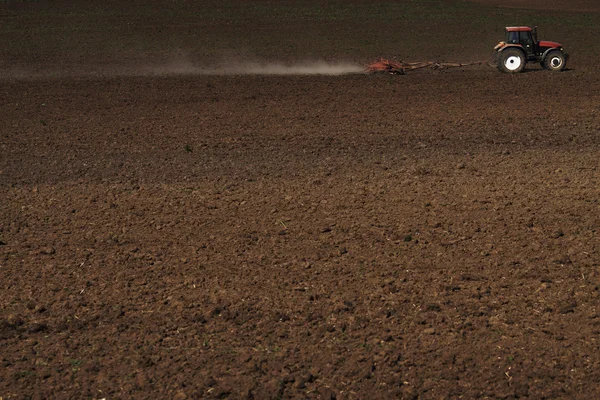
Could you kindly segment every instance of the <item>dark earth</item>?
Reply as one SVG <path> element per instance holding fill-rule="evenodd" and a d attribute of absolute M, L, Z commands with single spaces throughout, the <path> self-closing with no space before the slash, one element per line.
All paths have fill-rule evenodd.
<path fill-rule="evenodd" d="M 600 392 L 600 9 L 594 0 L 574 1 L 572 9 L 561 9 L 562 1 L 530 2 L 454 1 L 243 1 L 45 2 L 0 1 L 0 399 L 186 399 L 209 398 L 254 399 L 300 398 L 317 399 L 592 399 Z M 523 74 L 507 75 L 486 65 L 440 71 L 420 70 L 401 76 L 356 74 L 336 76 L 213 75 L 147 72 L 147 65 L 167 66 L 172 62 L 213 67 L 258 60 L 291 64 L 308 60 L 365 65 L 379 56 L 414 61 L 473 61 L 490 59 L 506 25 L 538 25 L 540 38 L 562 42 L 571 57 L 567 70 L 556 74 L 531 64 Z"/>

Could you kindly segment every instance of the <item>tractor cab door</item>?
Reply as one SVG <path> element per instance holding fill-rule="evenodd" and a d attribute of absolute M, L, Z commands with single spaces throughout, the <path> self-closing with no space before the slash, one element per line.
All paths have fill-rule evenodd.
<path fill-rule="evenodd" d="M 520 43 L 519 38 L 519 32 L 515 31 L 507 31 L 506 36 L 506 43 L 511 44 L 518 44 Z"/>
<path fill-rule="evenodd" d="M 531 58 L 535 58 L 535 43 L 531 32 L 530 31 L 527 31 L 523 32 L 519 32 L 519 42 L 523 47 L 526 53 L 528 58 L 533 57 Z"/>

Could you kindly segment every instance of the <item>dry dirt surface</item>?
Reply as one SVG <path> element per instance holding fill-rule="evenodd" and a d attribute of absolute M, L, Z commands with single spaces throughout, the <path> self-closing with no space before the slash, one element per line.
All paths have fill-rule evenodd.
<path fill-rule="evenodd" d="M 600 17 L 594 13 L 531 12 L 458 2 L 377 2 L 330 2 L 326 9 L 317 2 L 214 2 L 115 2 L 102 9 L 83 3 L 0 2 L 1 51 L 0 106 L 0 399 L 117 399 L 121 398 L 342 399 L 553 399 L 594 398 L 600 391 L 600 79 L 597 37 Z M 378 56 L 420 59 L 475 60 L 488 56 L 504 25 L 534 22 L 571 50 L 569 70 L 554 74 L 534 66 L 514 77 L 485 66 L 443 71 L 424 70 L 401 76 L 351 74 L 335 76 L 203 75 L 196 69 L 135 69 L 133 60 L 167 68 L 171 45 L 184 50 L 187 66 L 230 52 L 289 64 L 305 59 L 363 65 Z M 412 41 L 389 33 L 414 31 L 414 22 L 432 26 Z"/>
<path fill-rule="evenodd" d="M 590 0 L 571 0 L 567 1 L 561 0 L 469 0 L 474 2 L 487 5 L 491 5 L 499 7 L 505 7 L 527 9 L 551 10 L 562 11 L 579 11 L 600 12 L 600 4 L 598 1 Z"/>

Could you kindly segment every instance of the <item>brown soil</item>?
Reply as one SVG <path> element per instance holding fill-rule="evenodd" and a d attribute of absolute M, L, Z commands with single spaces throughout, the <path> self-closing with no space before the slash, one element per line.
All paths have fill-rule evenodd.
<path fill-rule="evenodd" d="M 444 71 L 422 71 L 403 76 L 90 76 L 0 80 L 0 399 L 101 398 L 393 398 L 420 399 L 483 398 L 593 398 L 600 390 L 600 170 L 600 71 L 575 56 L 570 70 L 557 74 L 534 68 L 513 77 L 484 66 Z M 577 46 L 595 49 L 593 30 Z"/>
<path fill-rule="evenodd" d="M 600 12 L 600 5 L 597 1 L 589 0 L 572 0 L 568 1 L 558 0 L 469 0 L 478 3 L 488 5 L 492 5 L 500 7 L 547 10 L 570 11 L 583 11 Z"/>

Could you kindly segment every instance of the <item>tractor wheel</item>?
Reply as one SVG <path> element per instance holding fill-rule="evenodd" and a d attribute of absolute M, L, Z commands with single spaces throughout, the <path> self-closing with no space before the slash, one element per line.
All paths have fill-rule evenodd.
<path fill-rule="evenodd" d="M 548 53 L 542 63 L 544 68 L 553 71 L 562 71 L 566 66 L 566 60 L 564 55 L 561 51 L 553 50 Z"/>
<path fill-rule="evenodd" d="M 526 63 L 525 55 L 521 50 L 514 48 L 510 48 L 503 51 L 499 54 L 498 61 L 498 69 L 503 72 L 508 73 L 517 73 L 521 72 L 524 68 Z"/>

